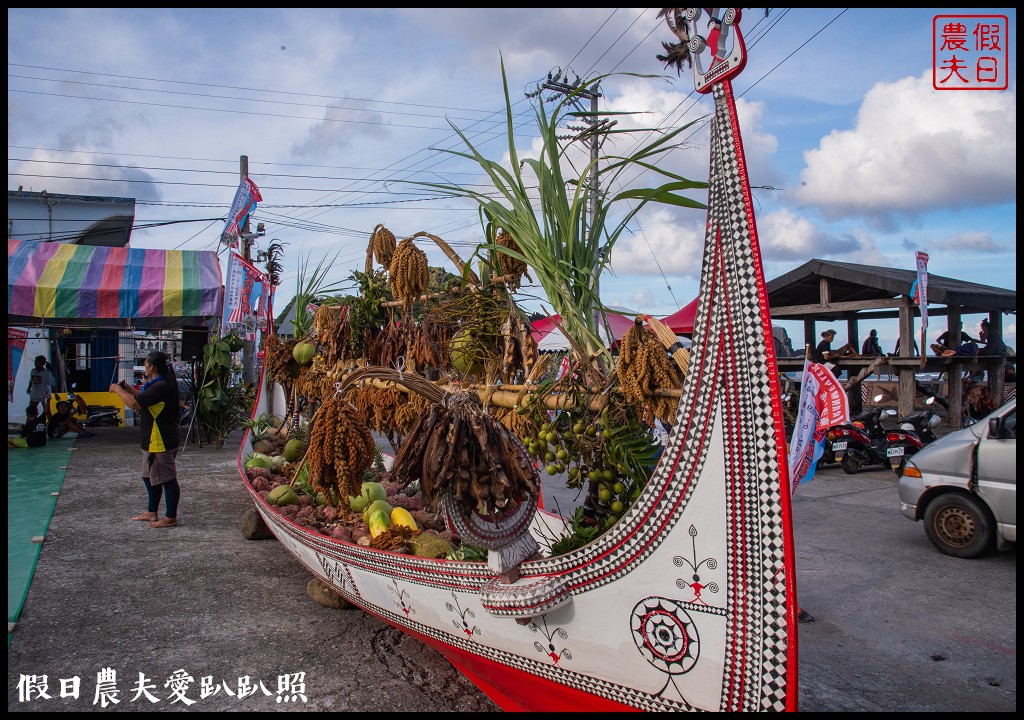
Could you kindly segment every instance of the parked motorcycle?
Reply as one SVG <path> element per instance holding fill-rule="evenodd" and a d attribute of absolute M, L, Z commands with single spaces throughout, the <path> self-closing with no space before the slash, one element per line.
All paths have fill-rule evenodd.
<path fill-rule="evenodd" d="M 830 447 L 835 459 L 847 474 L 857 474 L 864 466 L 888 463 L 886 438 L 887 432 L 880 419 L 884 409 L 875 407 L 867 409 L 858 414 L 851 423 L 834 426 L 828 429 L 826 448 Z"/>
<path fill-rule="evenodd" d="M 84 414 L 85 418 L 81 423 L 86 427 L 116 427 L 123 424 L 119 410 L 113 406 L 89 406 L 83 398 L 73 391 L 78 386 L 74 383 L 66 398 L 76 414 Z"/>
<path fill-rule="evenodd" d="M 827 432 L 831 432 L 834 428 L 847 426 L 851 424 L 858 424 L 869 431 L 869 437 L 874 437 L 878 435 L 879 431 L 877 417 L 875 417 L 873 408 L 868 408 L 853 416 L 850 423 L 845 423 L 835 426 L 830 427 Z M 832 438 L 827 436 L 828 441 L 824 445 L 824 451 L 821 457 L 818 461 L 816 467 L 820 469 L 824 466 L 840 462 L 842 454 L 837 459 L 833 446 Z M 841 450 L 845 453 L 845 446 L 841 446 Z"/>
<path fill-rule="evenodd" d="M 936 441 L 937 437 L 933 429 L 938 426 L 941 421 L 940 416 L 928 409 L 913 412 L 905 417 L 899 427 L 887 433 L 886 439 L 887 445 L 887 454 L 891 467 L 898 476 L 902 476 L 906 460 L 926 445 Z M 896 416 L 896 410 L 887 410 L 886 414 L 890 416 Z M 931 397 L 924 403 L 929 406 L 934 402 L 935 398 Z"/>

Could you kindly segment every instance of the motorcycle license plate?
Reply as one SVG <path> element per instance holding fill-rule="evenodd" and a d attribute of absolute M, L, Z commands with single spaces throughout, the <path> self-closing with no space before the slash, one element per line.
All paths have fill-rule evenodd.
<path fill-rule="evenodd" d="M 901 447 L 892 447 L 887 449 L 887 455 L 890 461 L 891 468 L 895 470 L 899 467 L 904 455 L 905 448 Z"/>
<path fill-rule="evenodd" d="M 841 462 L 842 459 L 848 444 L 848 441 L 837 441 L 833 443 L 832 448 L 837 462 Z"/>

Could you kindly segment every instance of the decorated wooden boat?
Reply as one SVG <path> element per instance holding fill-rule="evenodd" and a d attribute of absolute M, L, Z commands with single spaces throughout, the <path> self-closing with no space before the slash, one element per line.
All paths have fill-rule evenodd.
<path fill-rule="evenodd" d="M 730 51 L 717 53 L 707 69 L 695 63 L 698 89 L 714 97 L 707 227 L 693 344 L 672 427 L 663 452 L 642 492 L 611 528 L 591 542 L 561 555 L 550 556 L 551 527 L 562 521 L 530 498 L 507 505 L 497 515 L 483 515 L 446 498 L 443 504 L 452 532 L 489 552 L 485 562 L 425 557 L 377 549 L 323 535 L 281 513 L 245 478 L 256 507 L 273 534 L 315 577 L 344 599 L 437 650 L 505 710 L 544 711 L 629 710 L 794 711 L 797 703 L 797 608 L 783 418 L 760 253 L 730 78 L 742 69 L 746 52 L 732 11 L 711 21 L 713 44 L 731 30 L 734 39 Z M 285 414 L 286 398 L 279 388 L 262 384 L 255 413 Z M 239 457 L 240 470 L 253 445 L 248 435 Z M 690 10 L 690 28 L 698 24 L 701 12 Z"/>

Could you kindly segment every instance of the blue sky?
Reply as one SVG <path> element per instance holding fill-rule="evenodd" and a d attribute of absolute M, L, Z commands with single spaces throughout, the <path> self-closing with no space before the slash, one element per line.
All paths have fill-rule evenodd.
<path fill-rule="evenodd" d="M 526 93 L 557 67 L 582 77 L 629 72 L 657 77 L 611 76 L 603 83 L 602 109 L 637 113 L 619 117 L 620 127 L 671 127 L 701 119 L 664 164 L 689 178 L 707 179 L 709 99 L 693 93 L 692 73 L 668 71 L 654 58 L 673 37 L 653 9 L 339 9 L 320 10 L 8 9 L 8 189 L 134 197 L 138 200 L 133 246 L 214 250 L 237 184 L 240 155 L 249 156 L 249 172 L 265 197 L 254 219 L 266 223 L 267 237 L 286 242 L 285 277 L 276 305 L 291 297 L 302 258 L 334 258 L 330 279 L 341 281 L 363 266 L 368 234 L 381 222 L 402 238 L 422 230 L 441 236 L 466 258 L 482 237 L 475 209 L 464 204 L 427 198 L 404 181 L 480 182 L 474 168 L 435 148 L 459 148 L 447 121 L 470 134 L 489 159 L 505 157 L 500 59 L 504 58 L 517 117 L 516 144 L 522 155 L 537 151 Z M 1002 91 L 937 91 L 932 88 L 933 10 L 777 9 L 746 9 L 740 27 L 748 42 L 748 65 L 734 83 L 768 280 L 816 258 L 912 269 L 915 250 L 928 250 L 932 273 L 1016 290 L 1016 30 L 1014 9 L 941 10 L 944 15 L 1007 15 L 1009 28 L 1009 89 Z M 648 207 L 617 244 L 601 287 L 605 304 L 667 315 L 696 296 L 705 218 L 703 212 Z M 891 349 L 896 337 L 895 321 L 877 323 L 884 349 Z M 1004 336 L 1015 347 L 1016 316 L 1004 316 Z M 528 310 L 540 307 L 535 288 L 526 288 L 521 302 Z M 433 245 L 423 245 L 433 265 L 451 266 Z M 967 316 L 964 327 L 975 335 L 981 316 Z M 943 331 L 946 319 L 936 318 L 929 335 Z"/>

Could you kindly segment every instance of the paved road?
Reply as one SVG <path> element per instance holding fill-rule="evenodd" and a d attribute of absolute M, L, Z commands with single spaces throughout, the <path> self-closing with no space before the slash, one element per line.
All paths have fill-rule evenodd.
<path fill-rule="evenodd" d="M 193 676 L 190 711 L 281 710 L 488 712 L 498 709 L 436 653 L 360 610 L 329 610 L 312 602 L 304 591 L 310 575 L 275 540 L 245 541 L 238 530 L 241 514 L 252 505 L 237 479 L 233 450 L 189 447 L 182 458 L 183 496 L 178 529 L 154 531 L 127 520 L 143 501 L 143 490 L 133 471 L 137 464 L 136 430 L 101 429 L 96 439 L 78 442 L 26 602 L 8 652 L 9 711 L 95 710 L 96 674 L 108 666 L 117 670 L 121 702 L 105 710 L 186 710 L 164 683 L 180 668 Z M 921 528 L 899 514 L 894 475 L 881 469 L 850 476 L 829 467 L 798 491 L 794 505 L 799 601 L 818 621 L 799 626 L 801 711 L 1014 711 L 1016 707 L 1016 550 L 972 562 L 950 558 L 932 549 Z M 19 682 L 24 675 L 48 675 L 51 700 L 19 701 Z M 304 671 L 306 702 L 277 703 L 279 678 Z M 158 703 L 130 699 L 140 671 L 151 680 Z M 268 688 L 243 699 L 237 698 L 238 683 L 246 675 Z M 79 698 L 60 698 L 60 679 L 81 677 Z M 206 675 L 220 691 L 202 699 L 200 685 Z"/>
<path fill-rule="evenodd" d="M 1016 707 L 1016 549 L 990 557 L 972 560 L 952 558 L 936 551 L 926 538 L 922 524 L 909 521 L 899 512 L 895 477 L 890 471 L 878 469 L 851 476 L 834 466 L 822 470 L 795 494 L 794 513 L 798 592 L 801 606 L 817 618 L 814 624 L 800 624 L 801 710 L 887 711 L 1014 711 Z"/>
<path fill-rule="evenodd" d="M 820 469 L 812 480 L 798 489 L 793 505 L 798 598 L 816 622 L 798 625 L 800 711 L 1010 711 L 1016 709 L 1016 549 L 983 559 L 963 560 L 943 555 L 931 546 L 920 523 L 909 522 L 899 511 L 895 473 L 877 465 L 855 475 L 847 475 L 837 464 Z M 548 509 L 574 507 L 578 494 L 547 479 L 546 501 Z"/>

